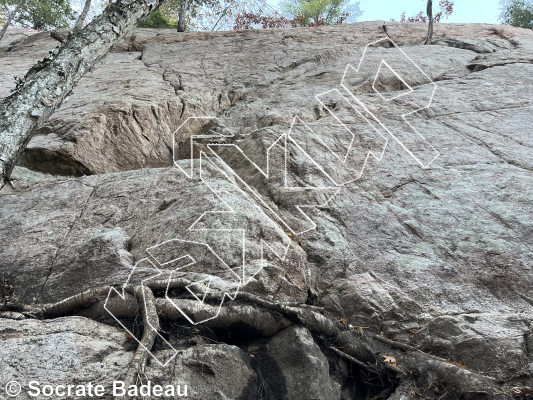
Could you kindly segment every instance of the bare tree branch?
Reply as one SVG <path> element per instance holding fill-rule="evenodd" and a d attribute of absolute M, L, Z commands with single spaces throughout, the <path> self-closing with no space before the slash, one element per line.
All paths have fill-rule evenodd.
<path fill-rule="evenodd" d="M 0 39 L 1 41 L 3 37 L 8 28 L 16 14 L 18 13 L 24 1 L 25 0 L 20 0 L 17 6 L 13 12 L 9 15 L 5 23 L 1 32 L 0 33 Z"/>
<path fill-rule="evenodd" d="M 91 4 L 91 0 L 86 0 L 84 6 L 84 7 L 80 15 L 77 20 L 73 29 L 73 32 L 77 32 L 81 30 L 90 8 Z"/>

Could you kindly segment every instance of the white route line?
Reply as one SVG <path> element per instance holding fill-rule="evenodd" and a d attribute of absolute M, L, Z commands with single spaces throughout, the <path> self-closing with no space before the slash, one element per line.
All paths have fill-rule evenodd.
<path fill-rule="evenodd" d="M 374 120 L 394 138 L 406 152 L 410 155 L 424 168 L 428 168 L 434 160 L 440 156 L 440 154 L 418 131 L 405 117 L 430 107 L 437 87 L 436 83 L 404 52 L 396 44 L 393 40 L 387 37 L 380 39 L 368 44 L 365 48 L 361 57 L 357 70 L 350 64 L 347 65 L 341 83 L 341 85 L 364 110 L 372 116 Z M 383 41 L 390 41 L 411 63 L 417 70 L 427 78 L 430 83 L 434 86 L 429 100 L 426 106 L 417 109 L 413 111 L 401 115 L 402 118 L 410 127 L 425 143 L 432 150 L 437 153 L 426 165 L 416 157 L 390 130 L 355 96 L 345 84 L 345 78 L 350 68 L 354 70 L 356 74 L 359 72 L 363 63 L 368 47 Z M 382 60 L 372 86 L 382 99 L 387 102 L 396 99 L 414 91 L 384 60 Z M 382 64 L 385 64 L 393 74 L 401 80 L 410 90 L 409 92 L 402 93 L 388 100 L 386 100 L 378 90 L 374 86 L 380 71 Z"/>
<path fill-rule="evenodd" d="M 333 114 L 326 105 L 319 100 L 317 94 L 316 98 L 335 118 L 339 123 L 353 135 L 353 138 L 345 157 L 342 161 L 327 144 L 317 135 L 314 132 L 305 122 L 298 117 L 294 117 L 293 123 L 289 132 L 289 136 L 291 140 L 297 147 L 301 151 L 308 157 L 315 166 L 337 186 L 343 186 L 360 178 L 362 174 L 370 156 L 372 156 L 379 161 L 381 161 L 388 142 L 386 138 L 376 129 L 368 121 L 358 110 L 354 108 L 369 124 L 384 139 L 385 143 L 382 151 L 380 155 L 376 156 L 372 151 L 368 151 L 366 158 L 360 172 L 357 177 L 349 181 L 342 183 L 336 182 L 334 178 L 329 175 L 325 170 L 317 161 L 307 154 L 303 148 L 298 144 L 294 138 L 290 137 L 290 135 L 297 120 L 307 128 L 317 139 L 323 145 L 344 164 L 345 164 L 348 158 L 349 152 L 352 146 L 355 136 L 338 117 Z"/>
<path fill-rule="evenodd" d="M 146 311 L 145 282 L 162 275 L 162 271 L 153 264 L 152 261 L 147 258 L 143 258 L 136 263 L 127 279 L 126 283 L 123 284 L 121 292 L 117 291 L 115 288 L 111 288 L 104 304 L 104 308 L 130 336 L 136 340 L 162 367 L 166 366 L 178 354 L 178 350 L 173 347 L 158 331 L 157 329 L 152 326 L 148 320 L 146 321 L 151 329 L 155 331 L 156 335 L 169 347 L 173 350 L 174 354 L 163 363 L 151 352 L 151 349 L 146 348 L 136 336 L 108 309 L 108 302 L 113 293 L 125 301 L 126 300 L 125 293 L 125 287 L 129 282 L 139 263 L 147 261 L 151 264 L 155 273 L 154 275 L 144 279 L 140 282 L 143 289 L 143 300 L 145 309 Z"/>
<path fill-rule="evenodd" d="M 371 155 L 378 161 L 382 160 L 389 140 L 344 96 L 336 88 L 316 95 L 316 99 L 352 136 L 344 158 L 339 157 L 306 123 L 297 116 L 293 120 L 289 131 L 278 138 L 266 149 L 266 172 L 262 169 L 246 155 L 242 149 L 234 144 L 207 143 L 207 147 L 215 158 L 224 166 L 247 188 L 249 194 L 232 182 L 227 172 L 214 163 L 204 152 L 200 150 L 200 178 L 228 210 L 205 211 L 187 230 L 194 231 L 229 231 L 242 233 L 242 276 L 238 275 L 207 243 L 177 239 L 168 240 L 146 249 L 147 253 L 162 267 L 169 265 L 179 260 L 189 258 L 188 263 L 171 271 L 168 280 L 165 297 L 191 324 L 196 325 L 216 318 L 219 314 L 225 298 L 235 300 L 240 288 L 250 282 L 253 278 L 265 265 L 264 251 L 267 248 L 281 260 L 284 260 L 290 247 L 291 241 L 289 237 L 284 238 L 287 242 L 280 254 L 264 240 L 260 238 L 260 268 L 247 279 L 246 270 L 246 233 L 244 228 L 195 228 L 197 224 L 209 214 L 238 214 L 207 181 L 202 167 L 204 160 L 224 175 L 232 186 L 262 212 L 264 216 L 276 226 L 270 215 L 274 216 L 293 236 L 300 235 L 316 228 L 316 224 L 302 209 L 326 206 L 339 192 L 343 186 L 360 178 Z M 389 38 L 383 38 L 370 43 L 365 47 L 357 69 L 348 63 L 342 78 L 341 86 L 350 94 L 351 98 L 400 144 L 404 150 L 416 160 L 425 169 L 440 155 L 426 139 L 407 121 L 406 116 L 430 107 L 437 85 Z M 401 116 L 411 128 L 437 155 L 425 165 L 345 86 L 345 78 L 350 68 L 359 73 L 369 46 L 388 39 L 434 86 L 427 105 Z M 232 295 L 225 290 L 215 315 L 199 321 L 193 321 L 169 296 L 170 284 L 173 274 L 195 264 L 196 260 L 189 254 L 161 263 L 157 259 L 153 249 L 173 242 L 185 243 L 203 246 L 220 262 L 224 269 L 234 275 L 236 279 L 235 293 Z M 270 179 L 270 152 L 279 142 L 283 142 L 284 154 L 284 190 L 298 192 L 303 190 L 324 191 L 335 191 L 321 204 L 299 204 L 294 206 L 313 227 L 296 233 L 284 219 L 263 200 L 223 159 L 216 151 L 216 147 L 231 147 L 255 167 L 266 179 Z M 343 164 L 346 164 L 356 136 L 320 98 L 332 92 L 336 93 L 342 100 L 347 102 L 368 125 L 383 138 L 384 144 L 380 153 L 368 150 L 362 167 L 355 178 L 343 183 L 336 182 L 318 162 L 309 155 L 291 134 L 296 124 L 301 124 Z M 194 143 L 196 139 L 224 138 L 235 136 L 217 117 L 190 117 L 173 132 L 173 163 L 191 180 L 194 175 Z M 288 140 L 292 143 L 318 168 L 320 172 L 332 182 L 334 186 L 314 187 L 288 187 L 287 177 L 288 173 Z M 386 61 L 382 59 L 372 85 L 373 90 L 386 102 L 413 92 L 412 88 L 402 79 Z M 190 173 L 178 163 L 176 135 L 189 121 L 204 119 L 213 121 L 229 135 L 210 130 L 214 134 L 190 135 Z M 375 86 L 383 64 L 410 90 L 388 100 L 384 98 Z M 144 258 L 135 264 L 126 282 L 122 287 L 122 294 L 112 287 L 103 306 L 119 324 L 141 345 L 140 341 L 108 308 L 108 301 L 113 293 L 125 301 L 124 288 L 129 282 L 139 263 L 148 261 L 156 274 L 142 280 L 144 305 L 146 308 L 146 300 L 144 296 L 145 282 L 162 275 L 162 271 L 148 258 Z M 207 294 L 211 289 L 212 276 L 206 282 L 195 282 L 185 288 L 199 303 L 203 305 Z M 142 347 L 155 358 L 160 365 L 165 366 L 176 356 L 177 352 L 156 330 L 157 336 L 175 352 L 164 364 L 148 348 Z M 201 300 L 190 287 L 201 285 L 204 292 Z M 258 200 L 261 206 L 252 200 L 249 193 Z M 155 330 L 153 326 L 149 324 L 150 328 Z"/>
<path fill-rule="evenodd" d="M 315 96 L 317 100 L 339 123 L 352 135 L 352 139 L 343 160 L 316 134 L 315 135 L 320 142 L 330 150 L 330 152 L 344 164 L 347 162 L 350 151 L 352 149 L 354 140 L 355 140 L 355 135 L 339 118 L 320 98 L 322 96 L 327 94 L 331 92 L 335 92 L 353 108 L 357 112 L 360 117 L 366 121 L 369 126 L 373 129 L 382 137 L 385 142 L 381 154 L 375 154 L 370 150 L 368 155 L 371 155 L 378 161 L 381 161 L 385 151 L 388 141 L 388 139 L 379 132 L 358 109 L 345 98 L 337 89 L 334 89 L 329 91 L 321 93 Z M 360 175 L 361 175 L 368 160 L 368 156 L 367 157 L 361 171 Z M 352 182 L 350 181 L 340 185 Z"/>

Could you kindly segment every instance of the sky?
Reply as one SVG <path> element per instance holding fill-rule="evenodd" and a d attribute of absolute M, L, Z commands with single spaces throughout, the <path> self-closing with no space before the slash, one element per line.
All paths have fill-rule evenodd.
<path fill-rule="evenodd" d="M 364 12 L 359 21 L 383 20 L 387 21 L 391 18 L 399 19 L 402 12 L 405 11 L 408 17 L 426 9 L 427 0 L 360 0 L 360 7 Z M 448 20 L 442 22 L 465 23 L 498 23 L 499 7 L 499 0 L 455 0 L 454 11 Z M 438 0 L 433 0 L 434 8 L 438 4 Z"/>
<path fill-rule="evenodd" d="M 404 10 L 408 17 L 417 14 L 421 11 L 425 11 L 427 2 L 426 0 L 360 0 L 360 7 L 364 12 L 358 21 L 366 21 L 381 20 L 388 21 L 392 18 L 399 20 L 401 14 Z M 499 7 L 499 0 L 455 0 L 454 12 L 448 20 L 442 22 L 463 23 L 498 23 Z M 274 6 L 278 6 L 279 0 L 267 0 L 268 3 Z M 438 4 L 438 0 L 433 0 L 435 10 Z"/>

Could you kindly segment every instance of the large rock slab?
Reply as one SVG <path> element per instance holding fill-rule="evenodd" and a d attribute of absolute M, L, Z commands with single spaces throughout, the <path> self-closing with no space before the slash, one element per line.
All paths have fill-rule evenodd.
<path fill-rule="evenodd" d="M 0 56 L 1 60 L 0 75 L 0 99 L 5 98 L 15 88 L 16 84 L 15 78 L 24 76 L 31 66 L 41 59 L 49 55 L 49 51 L 57 47 L 60 43 L 51 37 L 50 31 L 41 33 L 39 31 L 28 29 L 8 29 L 0 44 Z"/>
<path fill-rule="evenodd" d="M 156 363 L 151 363 L 146 370 L 146 375 L 153 383 L 163 386 L 170 384 L 181 384 L 182 388 L 187 384 L 187 396 L 198 400 L 223 399 L 239 399 L 250 400 L 258 398 L 258 377 L 251 365 L 250 356 L 237 347 L 223 344 L 188 349 L 182 352 L 173 360 L 171 365 L 163 367 Z"/>
<path fill-rule="evenodd" d="M 0 376 L 3 386 L 13 380 L 22 386 L 21 394 L 16 398 L 27 399 L 35 398 L 28 394 L 30 381 L 38 381 L 41 389 L 44 385 L 74 385 L 91 383 L 103 385 L 108 388 L 108 396 L 114 380 L 121 380 L 133 355 L 131 351 L 126 350 L 126 338 L 121 330 L 81 317 L 69 317 L 47 321 L 27 320 L 17 321 L 0 319 L 0 358 L 2 366 Z M 1 394 L 5 395 L 3 387 Z"/>
<path fill-rule="evenodd" d="M 198 178 L 187 180 L 176 167 L 157 169 L 145 169 L 123 173 L 44 181 L 27 189 L 10 192 L 2 190 L 1 203 L 1 236 L 7 239 L 1 243 L 2 262 L 0 268 L 9 278 L 21 300 L 28 302 L 44 302 L 57 301 L 95 286 L 125 283 L 137 262 L 141 262 L 138 272 L 150 266 L 140 261 L 150 256 L 146 249 L 176 239 L 206 243 L 233 268 L 242 267 L 242 256 L 238 246 L 227 246 L 236 240 L 223 231 L 209 235 L 201 230 L 197 232 L 189 229 L 204 213 L 218 210 L 227 211 L 229 206 L 236 210 L 238 223 L 248 232 L 246 248 L 250 263 L 260 262 L 260 239 L 269 242 L 291 242 L 287 235 L 231 181 L 213 178 L 218 191 L 213 191 Z M 259 293 L 278 293 L 283 298 L 288 295 L 303 302 L 307 296 L 308 284 L 300 271 L 306 263 L 305 252 L 295 244 L 291 251 L 291 258 L 284 260 L 274 257 L 271 265 L 255 278 L 247 271 L 247 280 L 252 279 L 248 286 Z M 193 255 L 201 263 L 205 248 L 201 247 Z M 173 263 L 162 267 L 153 259 L 167 274 L 176 267 Z M 287 279 L 292 283 L 280 289 L 281 279 Z M 39 203 L 39 209 L 32 208 Z"/>
<path fill-rule="evenodd" d="M 323 400 L 340 398 L 340 387 L 339 383 L 330 378 L 329 365 L 328 361 L 314 340 L 310 332 L 306 328 L 293 326 L 280 332 L 272 338 L 263 346 L 253 344 L 246 349 L 257 358 L 258 367 L 261 374 L 269 383 L 276 382 L 275 386 L 271 384 L 266 391 L 269 398 L 298 400 L 311 399 Z"/>
<path fill-rule="evenodd" d="M 385 56 L 403 80 L 384 70 L 376 79 L 376 71 L 366 66 L 342 81 L 348 63 L 356 66 L 367 44 L 386 37 L 382 21 L 312 29 L 285 29 L 177 35 L 169 31 L 137 30 L 85 78 L 30 143 L 21 163 L 14 171 L 12 185 L 0 191 L 0 270 L 8 276 L 15 291 L 27 302 L 54 301 L 95 285 L 123 283 L 137 262 L 147 256 L 147 249 L 173 239 L 193 238 L 187 229 L 207 212 L 224 210 L 218 194 L 243 214 L 235 221 L 211 220 L 220 229 L 240 223 L 251 236 L 291 243 L 287 259 L 272 258 L 269 266 L 258 273 L 244 289 L 267 297 L 318 304 L 359 331 L 369 329 L 395 340 L 409 341 L 421 348 L 514 384 L 532 386 L 531 329 L 533 297 L 533 175 L 532 150 L 533 32 L 522 29 L 490 25 L 437 24 L 433 43 L 424 47 L 424 24 L 387 24 L 386 32 L 421 70 L 412 70 L 396 47 L 374 45 L 365 54 L 374 66 Z M 370 157 L 359 177 L 366 153 L 355 147 L 354 164 L 344 165 L 331 149 L 341 154 L 351 137 L 338 135 L 339 124 L 328 108 L 363 138 L 371 130 L 364 120 L 353 113 L 352 106 L 332 97 L 321 104 L 314 96 L 335 89 L 349 98 L 351 91 L 384 126 L 399 127 L 405 121 L 397 110 L 412 107 L 410 93 L 432 93 L 431 105 L 407 117 L 438 156 L 423 168 L 413 155 L 428 149 L 411 130 L 397 130 L 416 145 L 410 155 L 399 137 L 385 131 L 386 147 L 380 160 Z M 236 136 L 219 139 L 217 143 L 238 145 L 249 159 L 237 151 L 219 155 L 243 181 L 236 179 L 226 167 L 212 169 L 207 180 L 188 178 L 171 163 L 188 168 L 187 151 L 173 158 L 173 148 L 189 144 L 190 136 L 204 132 L 206 125 L 194 124 L 174 138 L 172 134 L 188 117 L 217 116 Z M 287 193 L 286 183 L 315 188 L 329 185 L 334 178 L 341 191 L 326 203 L 323 195 L 304 199 L 322 206 L 307 210 L 316 227 L 294 237 L 272 212 L 293 223 L 304 220 Z M 12 76 L 30 65 L 24 50 L 31 46 L 42 53 L 58 44 L 43 33 L 16 39 L 9 51 L 0 52 L 2 95 L 9 93 Z M 284 182 L 279 175 L 266 177 L 251 166 L 250 159 L 263 167 L 274 142 L 289 131 L 302 140 L 300 148 L 291 143 L 284 154 L 275 145 L 272 158 L 278 165 L 286 153 L 289 178 Z M 226 238 L 202 236 L 219 248 L 237 269 L 239 247 Z M 330 147 L 315 147 L 312 161 L 302 153 L 302 148 L 313 150 L 312 129 Z M 337 395 L 334 387 L 322 397 Z M 199 147 L 208 154 L 210 149 L 202 142 Z M 245 394 L 242 381 L 234 386 Z M 244 376 L 254 376 L 242 365 Z"/>
<path fill-rule="evenodd" d="M 42 390 L 45 385 L 55 386 L 62 385 L 61 391 L 71 384 L 72 395 L 60 397 L 72 399 L 86 396 L 76 396 L 77 385 L 101 385 L 104 389 L 104 395 L 99 398 L 113 399 L 113 387 L 120 388 L 135 348 L 122 330 L 81 317 L 68 317 L 45 321 L 28 320 L 18 321 L 0 319 L 0 360 L 3 366 L 0 372 L 0 379 L 3 384 L 13 381 L 20 383 L 22 391 L 18 398 L 27 400 L 33 398 L 28 392 L 35 393 L 35 385 Z M 154 361 L 149 363 L 141 382 L 137 382 L 138 393 L 142 394 L 140 386 L 149 384 L 152 389 L 156 385 L 166 388 L 170 385 L 174 387 L 174 398 L 184 397 L 198 399 L 220 399 L 237 398 L 251 400 L 256 398 L 256 374 L 250 364 L 250 356 L 235 346 L 222 344 L 197 348 L 191 348 L 180 352 L 167 367 L 163 367 Z M 30 381 L 39 382 L 30 388 Z M 1 395 L 5 395 L 3 386 Z"/>
<path fill-rule="evenodd" d="M 242 99 L 248 98 L 232 114 L 229 126 L 237 130 L 290 123 L 295 113 L 306 119 L 313 119 L 317 103 L 312 99 L 314 95 L 339 85 L 346 63 L 357 61 L 364 46 L 384 36 L 381 21 L 356 24 L 347 29 L 343 27 L 322 27 L 315 29 L 287 29 L 209 33 L 192 33 L 182 37 L 169 30 L 139 29 L 119 46 L 94 70 L 86 75 L 60 108 L 38 132 L 31 142 L 21 163 L 43 172 L 53 172 L 65 175 L 99 174 L 140 168 L 170 165 L 172 158 L 172 133 L 190 116 L 221 114 Z M 527 43 L 527 32 L 516 28 L 477 24 L 440 24 L 435 28 L 436 46 L 421 46 L 426 30 L 421 24 L 393 24 L 387 25 L 387 33 L 398 44 L 412 47 L 410 55 L 433 80 L 452 75 L 464 75 L 467 66 L 477 65 L 478 48 L 490 48 L 496 55 L 503 54 L 508 63 L 524 58 L 523 48 Z M 1 49 L 0 97 L 6 96 L 14 86 L 13 76 L 22 74 L 33 63 L 59 44 L 49 33 L 22 32 L 8 31 L 6 47 Z"/>

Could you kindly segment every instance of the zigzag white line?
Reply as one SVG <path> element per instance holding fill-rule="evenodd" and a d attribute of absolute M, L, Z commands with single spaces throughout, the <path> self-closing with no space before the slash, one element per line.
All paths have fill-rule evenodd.
<path fill-rule="evenodd" d="M 316 223 L 302 210 L 305 208 L 326 206 L 340 192 L 341 187 L 360 178 L 371 155 L 378 161 L 382 160 L 388 141 L 352 103 L 335 89 L 315 96 L 319 103 L 353 136 L 343 160 L 299 117 L 295 117 L 288 132 L 282 135 L 267 149 L 266 162 L 266 171 L 264 171 L 254 162 L 235 144 L 220 144 L 208 143 L 207 147 L 215 158 L 225 166 L 247 189 L 259 201 L 260 205 L 252 201 L 252 204 L 262 211 L 266 209 L 294 236 L 302 234 L 316 228 Z M 383 38 L 370 43 L 365 47 L 357 69 L 348 63 L 342 78 L 341 86 L 350 94 L 351 98 L 400 144 L 402 148 L 418 162 L 423 168 L 427 168 L 440 154 L 409 122 L 405 117 L 430 107 L 436 90 L 436 84 L 389 38 Z M 401 115 L 404 120 L 437 155 L 425 165 L 358 99 L 350 91 L 344 84 L 349 68 L 359 72 L 369 46 L 388 40 L 434 85 L 428 104 L 414 111 Z M 297 233 L 228 165 L 224 161 L 214 148 L 222 146 L 230 146 L 252 164 L 267 180 L 270 176 L 270 150 L 282 140 L 284 145 L 284 189 L 298 191 L 304 190 L 327 191 L 336 190 L 333 194 L 326 199 L 323 204 L 317 205 L 301 204 L 294 206 L 313 227 Z M 344 165 L 347 161 L 356 136 L 348 128 L 320 99 L 321 96 L 334 91 L 351 106 L 383 139 L 385 143 L 380 154 L 368 151 L 361 170 L 354 179 L 341 183 L 336 182 L 317 161 L 306 152 L 290 134 L 297 122 L 303 124 L 315 137 L 323 145 Z M 189 254 L 159 264 L 164 266 L 185 258 L 190 259 L 189 263 L 172 271 L 168 281 L 165 297 L 191 324 L 196 325 L 216 318 L 219 314 L 225 298 L 235 299 L 241 286 L 246 285 L 265 266 L 264 251 L 266 247 L 281 260 L 284 260 L 290 247 L 291 240 L 287 237 L 287 243 L 282 252 L 278 252 L 262 239 L 260 241 L 261 262 L 258 270 L 247 280 L 245 260 L 246 248 L 246 238 L 245 229 L 221 229 L 195 228 L 196 224 L 208 214 L 224 213 L 236 214 L 235 210 L 209 185 L 203 174 L 202 162 L 207 161 L 225 176 L 231 182 L 229 175 L 217 165 L 202 151 L 200 155 L 200 179 L 229 210 L 225 211 L 206 211 L 187 229 L 193 231 L 236 231 L 242 233 L 242 277 L 236 274 L 208 244 L 178 239 L 169 240 L 147 249 L 148 254 L 157 260 L 150 250 L 174 241 L 205 246 L 225 268 L 235 275 L 239 282 L 233 296 L 225 291 L 215 316 L 194 322 L 168 295 L 170 282 L 173 273 L 196 263 L 194 258 Z M 194 163 L 192 159 L 195 139 L 222 138 L 234 137 L 234 134 L 215 117 L 190 117 L 172 134 L 173 144 L 173 162 L 189 179 L 194 177 Z M 287 143 L 289 139 L 335 186 L 315 187 L 289 187 L 287 182 L 288 166 Z M 190 172 L 181 167 L 176 157 L 176 133 L 192 119 L 213 119 L 230 134 L 194 135 L 190 137 L 191 165 Z M 107 307 L 108 301 L 113 292 L 125 301 L 124 288 L 128 283 L 140 262 L 148 261 L 156 272 L 153 276 L 143 279 L 141 283 L 144 289 L 146 281 L 162 275 L 162 271 L 148 258 L 144 258 L 135 265 L 126 282 L 122 287 L 122 294 L 114 288 L 111 289 L 103 306 L 123 328 L 142 345 L 119 319 L 115 317 Z M 389 100 L 385 99 L 375 86 L 383 64 L 413 93 L 413 90 L 383 59 L 371 86 L 385 102 L 401 97 L 408 93 L 402 93 Z M 196 300 L 203 304 L 210 288 L 211 278 L 208 282 L 201 300 L 190 288 L 198 282 L 185 287 Z M 154 356 L 160 365 L 165 366 L 176 356 L 177 352 L 157 331 L 158 336 L 175 352 L 164 364 Z M 233 183 L 232 184 L 244 196 L 250 199 L 250 195 Z M 275 225 L 268 213 L 263 213 Z M 146 301 L 143 290 L 144 307 L 146 307 Z M 151 350 L 144 348 L 152 355 Z"/>
<path fill-rule="evenodd" d="M 341 83 L 341 85 L 364 110 L 372 116 L 374 120 L 378 122 L 382 128 L 386 130 L 400 145 L 406 152 L 410 155 L 424 168 L 428 168 L 434 160 L 440 156 L 440 154 L 418 131 L 405 117 L 430 107 L 437 87 L 436 83 L 415 63 L 413 61 L 407 54 L 400 49 L 393 40 L 387 37 L 380 39 L 368 44 L 365 48 L 362 55 L 357 70 L 350 64 L 347 65 Z M 421 139 L 433 150 L 438 154 L 431 160 L 426 165 L 418 159 L 393 133 L 356 97 L 352 93 L 344 84 L 345 78 L 350 67 L 357 72 L 359 72 L 368 48 L 368 47 L 382 41 L 391 41 L 396 48 L 410 61 L 412 65 L 420 71 L 431 83 L 434 87 L 427 105 L 408 113 L 401 115 L 402 118 Z M 384 63 L 410 90 L 411 93 L 413 90 L 410 86 L 405 83 L 403 79 L 382 59 L 382 64 Z M 384 99 L 382 95 L 376 90 L 374 85 L 379 74 L 379 69 L 373 85 L 374 90 L 386 101 L 390 101 L 405 95 L 406 93 L 402 93 L 388 100 Z"/>

